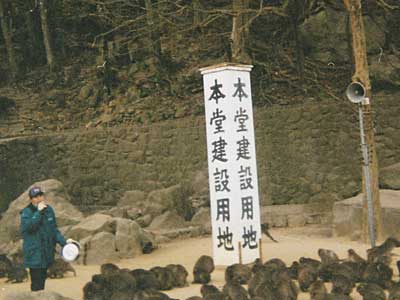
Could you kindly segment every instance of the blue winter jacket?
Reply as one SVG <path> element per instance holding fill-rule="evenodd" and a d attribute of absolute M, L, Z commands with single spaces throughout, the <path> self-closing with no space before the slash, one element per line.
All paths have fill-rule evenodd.
<path fill-rule="evenodd" d="M 56 243 L 59 243 L 62 247 L 67 243 L 58 229 L 53 208 L 48 205 L 46 209 L 40 211 L 31 203 L 20 212 L 21 222 L 20 229 L 23 239 L 23 254 L 24 266 L 28 268 L 47 268 L 53 263 Z"/>

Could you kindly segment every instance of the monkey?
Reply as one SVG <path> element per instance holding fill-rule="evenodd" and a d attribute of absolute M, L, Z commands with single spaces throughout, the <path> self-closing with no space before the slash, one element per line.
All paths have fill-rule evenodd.
<path fill-rule="evenodd" d="M 349 249 L 348 252 L 348 260 L 352 262 L 359 263 L 366 263 L 366 260 L 364 259 L 356 253 L 354 249 Z"/>
<path fill-rule="evenodd" d="M 226 283 L 232 283 L 236 282 L 240 284 L 247 284 L 247 283 L 251 277 L 252 273 L 251 269 L 247 266 L 242 264 L 234 264 L 229 266 L 228 266 L 225 271 L 225 279 Z"/>
<path fill-rule="evenodd" d="M 100 284 L 99 284 L 95 282 L 91 281 L 87 283 L 86 283 L 84 287 L 83 288 L 83 300 L 105 300 L 105 298 L 103 298 L 103 289 Z"/>
<path fill-rule="evenodd" d="M 179 264 L 170 264 L 166 266 L 166 268 L 171 270 L 174 276 L 174 286 L 177 287 L 181 287 L 188 286 L 187 278 L 188 274 L 187 270 L 181 265 Z"/>
<path fill-rule="evenodd" d="M 257 258 L 254 262 L 251 269 L 252 273 L 254 273 L 255 274 L 258 270 L 262 268 L 263 266 L 262 260 L 259 258 Z"/>
<path fill-rule="evenodd" d="M 373 283 L 378 285 L 385 289 L 385 288 L 389 288 L 391 287 L 393 283 L 392 281 L 393 271 L 390 267 L 385 264 L 381 263 L 372 263 L 368 264 L 363 274 L 363 281 L 367 282 L 368 283 Z"/>
<path fill-rule="evenodd" d="M 66 262 L 63 260 L 59 258 L 56 258 L 53 263 L 49 268 L 47 272 L 48 277 L 51 278 L 63 278 L 65 273 L 68 272 L 72 272 L 76 277 L 76 272 L 74 268 L 72 267 L 70 263 Z"/>
<path fill-rule="evenodd" d="M 278 285 L 273 290 L 273 299 L 276 300 L 297 300 L 298 295 L 298 291 L 297 287 L 294 282 L 290 279 L 286 279 L 288 280 L 284 280 L 280 281 Z"/>
<path fill-rule="evenodd" d="M 314 269 L 318 270 L 320 268 L 321 264 L 321 262 L 315 259 L 303 257 L 302 256 L 299 260 L 299 263 L 302 265 L 307 265 L 313 268 Z"/>
<path fill-rule="evenodd" d="M 341 263 L 343 266 L 350 270 L 351 268 L 352 272 L 352 280 L 357 283 L 362 281 L 362 277 L 365 270 L 367 266 L 367 264 L 366 262 L 360 263 L 362 262 L 358 263 L 349 261 L 346 261 Z"/>
<path fill-rule="evenodd" d="M 261 229 L 262 233 L 263 233 L 273 241 L 273 242 L 278 243 L 278 241 L 274 239 L 270 233 L 269 232 L 269 223 L 264 223 L 262 224 L 261 225 Z"/>
<path fill-rule="evenodd" d="M 106 264 L 102 264 L 100 270 L 102 275 L 107 275 L 118 272 L 120 270 L 119 267 L 114 264 L 110 263 L 104 263 Z"/>
<path fill-rule="evenodd" d="M 155 276 L 159 282 L 160 284 L 160 290 L 171 290 L 174 286 L 174 282 L 175 278 L 173 273 L 170 269 L 157 266 L 150 269 L 150 270 Z"/>
<path fill-rule="evenodd" d="M 131 275 L 135 278 L 137 285 L 137 289 L 142 290 L 151 289 L 155 290 L 159 290 L 161 285 L 159 281 L 153 272 L 147 270 L 141 269 L 135 269 L 131 271 L 130 270 Z"/>
<path fill-rule="evenodd" d="M 311 284 L 309 288 L 310 298 L 312 300 L 325 300 L 327 296 L 327 290 L 325 285 L 323 281 L 319 280 L 317 280 Z"/>
<path fill-rule="evenodd" d="M 298 273 L 297 279 L 301 290 L 303 292 L 307 292 L 311 284 L 317 280 L 318 278 L 318 272 L 312 268 L 306 265 L 304 266 L 300 266 Z"/>
<path fill-rule="evenodd" d="M 132 300 L 179 300 L 171 298 L 166 294 L 158 291 L 150 290 L 147 290 L 143 291 L 139 291 L 135 293 L 131 299 Z"/>
<path fill-rule="evenodd" d="M 352 280 L 357 277 L 357 275 L 356 271 L 352 267 L 347 264 L 343 263 L 334 263 L 326 265 L 321 265 L 318 272 L 321 279 L 326 282 L 331 280 L 334 275 L 342 275 L 346 277 L 350 280 Z"/>
<path fill-rule="evenodd" d="M 363 300 L 386 300 L 386 295 L 383 288 L 376 284 L 372 283 L 361 283 L 357 288 L 357 292 L 361 295 L 363 296 Z"/>
<path fill-rule="evenodd" d="M 343 275 L 339 274 L 337 275 L 333 275 L 332 280 L 332 288 L 331 293 L 336 294 L 351 295 L 350 294 L 355 286 L 355 283 L 350 279 Z"/>
<path fill-rule="evenodd" d="M 10 270 L 7 275 L 8 279 L 7 278 L 6 283 L 10 282 L 13 283 L 21 283 L 26 280 L 28 280 L 28 273 L 23 265 L 24 264 L 12 264 L 12 266 Z"/>
<path fill-rule="evenodd" d="M 299 270 L 301 267 L 300 263 L 296 261 L 294 261 L 288 269 L 289 274 L 291 278 L 292 279 L 296 279 L 298 278 L 298 274 Z M 305 266 L 302 267 L 306 267 L 306 264 Z"/>
<path fill-rule="evenodd" d="M 203 299 L 208 300 L 224 300 L 224 295 L 218 288 L 213 285 L 203 284 L 200 290 Z"/>
<path fill-rule="evenodd" d="M 385 260 L 387 265 L 390 265 L 391 259 L 391 252 L 394 248 L 399 247 L 400 247 L 400 241 L 393 237 L 388 237 L 382 244 L 378 246 L 373 247 L 367 250 L 367 261 L 370 263 L 378 262 L 379 259 L 382 259 L 382 257 L 386 257 L 383 259 Z"/>
<path fill-rule="evenodd" d="M 224 287 L 223 288 L 223 293 L 225 296 L 224 300 L 249 300 L 248 291 L 247 293 L 246 289 L 236 282 L 232 283 L 226 283 Z"/>
<path fill-rule="evenodd" d="M 310 291 L 310 300 L 352 300 L 352 298 L 351 297 L 347 295 L 337 294 L 328 293 L 326 288 L 324 282 L 320 280 L 318 280 L 311 284 L 309 291 Z"/>
<path fill-rule="evenodd" d="M 334 263 L 339 262 L 339 259 L 335 252 L 331 251 L 333 250 L 325 249 L 320 249 L 322 248 L 318 249 L 318 254 L 321 259 L 321 263 L 324 265 L 330 264 Z"/>
<path fill-rule="evenodd" d="M 199 258 L 195 264 L 193 271 L 194 280 L 193 283 L 200 283 L 204 284 L 208 283 L 211 279 L 211 274 L 214 270 L 215 268 L 213 258 L 209 256 L 204 255 Z"/>
<path fill-rule="evenodd" d="M 4 254 L 0 254 L 0 278 L 7 277 L 9 272 L 10 272 L 12 267 L 12 263 L 10 259 Z"/>
<path fill-rule="evenodd" d="M 271 266 L 275 268 L 281 269 L 285 269 L 286 268 L 286 264 L 281 259 L 277 258 L 274 258 L 269 260 L 264 263 L 264 266 Z"/>

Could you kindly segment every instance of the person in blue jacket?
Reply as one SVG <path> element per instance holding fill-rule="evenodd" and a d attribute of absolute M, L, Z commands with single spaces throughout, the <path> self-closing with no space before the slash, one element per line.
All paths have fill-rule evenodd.
<path fill-rule="evenodd" d="M 57 227 L 56 219 L 54 211 L 52 207 L 44 202 L 44 192 L 38 187 L 34 185 L 29 191 L 30 204 L 20 212 L 21 224 L 20 229 L 23 239 L 23 262 L 25 267 L 29 268 L 31 280 L 31 291 L 36 291 L 43 290 L 45 286 L 45 282 L 47 275 L 47 268 L 53 263 L 56 243 L 60 244 L 62 247 L 67 243 L 71 242 L 71 239 L 65 240 Z"/>

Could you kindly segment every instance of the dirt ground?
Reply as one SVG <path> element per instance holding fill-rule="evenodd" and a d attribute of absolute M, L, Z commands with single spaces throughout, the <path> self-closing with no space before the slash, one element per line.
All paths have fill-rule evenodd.
<path fill-rule="evenodd" d="M 330 238 L 313 235 L 305 228 L 296 228 L 294 229 L 274 229 L 270 232 L 280 243 L 274 243 L 266 237 L 263 238 L 263 256 L 264 261 L 272 258 L 279 258 L 283 260 L 288 264 L 302 256 L 318 258 L 317 251 L 320 248 L 326 248 L 334 250 L 341 258 L 347 258 L 347 249 L 352 248 L 357 252 L 364 257 L 367 256 L 365 250 L 369 248 L 369 245 L 342 238 Z M 188 279 L 191 282 L 193 278 L 191 273 L 196 260 L 202 255 L 212 255 L 211 237 L 207 237 L 195 238 L 175 241 L 161 245 L 159 249 L 150 254 L 141 256 L 131 259 L 120 261 L 117 265 L 124 268 L 134 269 L 135 268 L 143 268 L 148 269 L 156 265 L 163 266 L 172 263 L 178 263 L 184 265 L 190 274 Z M 92 275 L 98 273 L 100 269 L 98 265 L 88 266 L 74 265 L 78 275 L 75 278 L 71 273 L 62 279 L 48 279 L 46 282 L 46 289 L 51 290 L 76 300 L 82 300 L 82 288 L 90 280 Z M 196 284 L 191 284 L 190 286 L 173 290 L 167 292 L 171 297 L 183 300 L 191 296 L 200 295 L 200 285 Z M 0 279 L 0 300 L 11 291 L 29 291 L 29 282 L 18 284 L 6 284 L 4 279 Z M 223 268 L 219 267 L 212 274 L 212 284 L 222 288 L 224 281 L 224 272 Z M 308 293 L 301 293 L 297 299 L 304 300 L 309 299 Z M 353 292 L 353 298 L 357 300 L 362 298 L 357 292 Z M 398 275 L 394 267 L 396 279 Z"/>

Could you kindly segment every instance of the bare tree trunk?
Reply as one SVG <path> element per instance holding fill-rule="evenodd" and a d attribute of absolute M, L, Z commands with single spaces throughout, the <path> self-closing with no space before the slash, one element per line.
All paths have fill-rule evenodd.
<path fill-rule="evenodd" d="M 13 45 L 12 39 L 11 20 L 11 16 L 6 12 L 6 8 L 4 0 L 0 0 L 0 8 L 1 28 L 6 47 L 8 58 L 9 65 L 11 73 L 11 77 L 14 81 L 18 73 L 18 67 L 16 59 L 16 54 Z"/>
<path fill-rule="evenodd" d="M 160 35 L 158 18 L 155 16 L 154 11 L 154 6 L 152 2 L 152 0 L 145 0 L 146 12 L 146 16 L 149 33 L 150 37 L 150 41 L 152 45 L 153 53 L 157 60 L 160 62 L 161 56 L 161 48 Z"/>
<path fill-rule="evenodd" d="M 40 12 L 42 29 L 43 35 L 43 39 L 46 52 L 47 63 L 52 71 L 56 69 L 56 62 L 54 54 L 54 50 L 53 50 L 51 33 L 50 31 L 48 19 L 48 10 L 49 6 L 48 4 L 48 0 L 39 0 L 40 2 Z"/>
<path fill-rule="evenodd" d="M 367 57 L 366 46 L 365 33 L 362 15 L 361 4 L 360 0 L 344 0 L 344 3 L 349 13 L 350 17 L 352 37 L 352 43 L 355 67 L 355 72 L 352 79 L 355 81 L 361 82 L 366 88 L 366 97 L 371 98 L 371 86 L 369 76 Z M 375 233 L 376 240 L 382 239 L 382 216 L 379 193 L 378 165 L 375 145 L 371 105 L 367 104 L 362 106 L 364 118 L 364 125 L 365 137 L 369 152 L 369 156 L 371 179 L 371 187 L 373 202 Z M 364 241 L 368 241 L 368 224 L 367 203 L 365 195 L 364 197 L 364 203 L 362 229 L 363 227 L 362 237 Z M 364 188 L 364 195 L 366 194 Z"/>
<path fill-rule="evenodd" d="M 242 10 L 248 9 L 248 0 L 233 0 L 233 10 L 235 14 L 232 22 L 231 43 L 232 61 L 240 63 L 250 63 L 250 58 L 246 52 L 245 45 L 248 34 L 249 29 L 248 28 L 247 19 Z"/>

